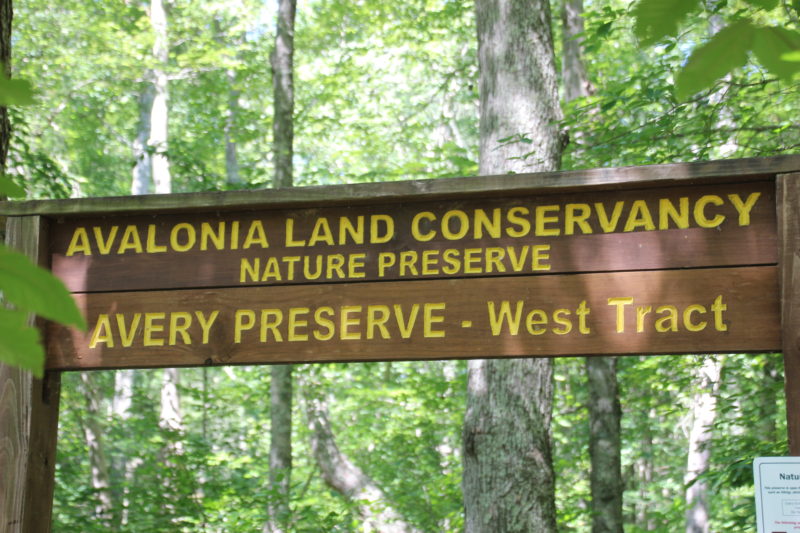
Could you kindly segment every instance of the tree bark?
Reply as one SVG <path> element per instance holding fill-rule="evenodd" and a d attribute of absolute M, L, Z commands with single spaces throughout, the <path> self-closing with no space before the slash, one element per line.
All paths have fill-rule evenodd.
<path fill-rule="evenodd" d="M 150 117 L 150 132 L 148 143 L 152 152 L 152 173 L 155 193 L 162 194 L 172 193 L 171 176 L 168 155 L 168 79 L 166 71 L 169 58 L 167 15 L 162 0 L 150 0 L 150 23 L 155 36 L 153 51 L 156 66 L 150 71 L 153 87 L 153 96 Z"/>
<path fill-rule="evenodd" d="M 582 58 L 583 54 L 583 40 L 582 35 L 584 31 L 583 10 L 583 0 L 565 0 L 562 6 L 562 79 L 565 101 L 569 102 L 575 99 L 585 97 L 593 94 L 594 88 L 589 80 L 587 71 Z"/>
<path fill-rule="evenodd" d="M 13 4 L 12 0 L 0 0 L 0 62 L 3 74 L 7 77 L 11 77 L 11 52 L 12 46 L 11 39 L 13 16 Z M 0 173 L 5 173 L 8 152 L 10 143 L 11 133 L 11 128 L 7 107 L 0 107 Z M 4 222 L 0 226 L 0 231 L 4 231 L 5 226 Z M 0 200 L 5 199 L 1 194 Z"/>
<path fill-rule="evenodd" d="M 712 426 L 716 416 L 716 408 L 722 367 L 724 360 L 723 356 L 706 356 L 697 373 L 698 392 L 694 395 L 692 407 L 692 423 L 689 435 L 687 469 L 684 481 L 688 487 L 685 494 L 686 508 L 686 533 L 708 533 L 710 529 L 707 495 L 708 489 L 707 483 L 696 478 L 708 469 L 710 458 L 710 447 L 712 435 Z"/>
<path fill-rule="evenodd" d="M 292 365 L 273 365 L 271 369 L 271 409 L 270 450 L 270 471 L 269 476 L 270 488 L 272 493 L 268 507 L 268 519 L 263 529 L 264 533 L 277 533 L 289 530 L 291 517 L 290 506 L 290 487 L 292 463 L 292 441 L 291 437 L 292 429 Z"/>
<path fill-rule="evenodd" d="M 616 357 L 590 357 L 585 359 L 585 367 L 588 381 L 589 397 L 588 405 L 590 434 L 589 439 L 589 449 L 591 464 L 590 484 L 592 503 L 592 533 L 623 533 L 623 498 L 624 486 L 621 470 L 621 409 L 619 399 L 616 369 Z"/>
<path fill-rule="evenodd" d="M 150 190 L 150 184 L 152 177 L 152 158 L 147 144 L 151 134 L 151 115 L 155 90 L 152 83 L 146 83 L 141 90 L 138 100 L 139 108 L 139 120 L 137 126 L 137 133 L 133 143 L 133 154 L 135 162 L 132 173 L 131 195 L 137 195 L 147 194 Z"/>
<path fill-rule="evenodd" d="M 239 171 L 237 144 L 234 134 L 239 107 L 239 101 L 240 91 L 235 87 L 236 79 L 236 74 L 234 70 L 230 69 L 225 73 L 230 85 L 228 92 L 228 106 L 224 133 L 225 135 L 225 154 L 226 180 L 229 185 L 238 186 L 242 184 L 242 180 Z"/>
<path fill-rule="evenodd" d="M 274 115 L 273 120 L 273 150 L 274 164 L 273 187 L 277 188 L 293 186 L 293 146 L 294 104 L 293 81 L 294 29 L 296 9 L 296 0 L 279 0 L 275 44 L 270 58 L 273 80 Z M 266 533 L 276 533 L 286 531 L 291 519 L 290 498 L 292 455 L 291 429 L 292 425 L 292 365 L 273 365 L 271 369 L 271 430 L 270 453 L 270 486 L 272 497 L 268 506 L 268 518 L 262 530 Z"/>
<path fill-rule="evenodd" d="M 98 523 L 110 528 L 111 524 L 113 501 L 110 486 L 110 475 L 109 462 L 105 452 L 104 439 L 104 427 L 100 419 L 102 415 L 100 405 L 98 387 L 93 375 L 89 372 L 81 372 L 80 377 L 86 404 L 86 413 L 82 420 L 82 427 L 88 451 L 91 474 L 91 485 L 97 499 L 94 518 Z"/>
<path fill-rule="evenodd" d="M 404 520 L 400 514 L 389 505 L 387 497 L 380 487 L 345 455 L 341 452 L 336 443 L 329 419 L 327 403 L 317 385 L 308 380 L 301 384 L 303 401 L 310 431 L 311 448 L 324 480 L 329 486 L 356 504 L 363 520 L 362 527 L 365 532 L 386 533 L 412 533 L 417 531 Z"/>
<path fill-rule="evenodd" d="M 294 24 L 296 9 L 296 0 L 279 0 L 278 16 L 275 46 L 270 58 L 273 80 L 274 106 L 273 129 L 273 152 L 275 173 L 273 179 L 274 188 L 289 187 L 293 186 L 293 121 L 294 99 L 293 84 Z"/>
<path fill-rule="evenodd" d="M 522 359 L 518 360 L 473 360 L 469 364 L 467 410 L 463 429 L 465 532 L 553 532 L 556 527 L 550 424 L 552 413 L 552 362 L 546 359 Z M 544 0 L 479 0 L 476 4 L 480 77 L 480 174 L 557 170 L 564 144 L 557 125 L 560 118 L 549 3 Z"/>
<path fill-rule="evenodd" d="M 119 502 L 118 522 L 123 527 L 129 525 L 130 511 L 130 489 L 136 468 L 141 464 L 141 458 L 131 456 L 127 452 L 112 462 L 112 471 L 118 487 L 116 497 Z M 112 399 L 112 413 L 123 425 L 130 417 L 130 411 L 134 394 L 134 370 L 117 370 L 114 375 L 114 395 Z"/>

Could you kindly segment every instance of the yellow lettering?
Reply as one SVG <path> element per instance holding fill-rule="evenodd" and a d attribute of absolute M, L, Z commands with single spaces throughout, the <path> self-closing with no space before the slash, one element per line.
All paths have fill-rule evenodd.
<path fill-rule="evenodd" d="M 608 305 L 616 306 L 616 332 L 620 333 L 624 332 L 624 306 L 628 305 L 632 305 L 633 301 L 633 297 L 619 297 L 615 298 L 608 298 Z"/>
<path fill-rule="evenodd" d="M 344 255 L 339 254 L 335 254 L 327 256 L 327 266 L 326 279 L 334 279 L 333 277 L 334 273 L 338 274 L 338 278 L 341 279 L 345 278 L 343 267 L 345 263 Z"/>
<path fill-rule="evenodd" d="M 491 330 L 493 336 L 499 336 L 502 332 L 503 324 L 507 323 L 508 332 L 512 335 L 518 335 L 520 323 L 522 315 L 523 305 L 523 301 L 517 301 L 515 313 L 512 317 L 511 305 L 509 301 L 500 301 L 499 312 L 497 311 L 495 301 L 487 302 Z"/>
<path fill-rule="evenodd" d="M 294 240 L 293 236 L 294 228 L 294 219 L 288 217 L 285 222 L 285 237 L 286 247 L 300 247 L 305 246 L 306 242 L 305 240 Z"/>
<path fill-rule="evenodd" d="M 675 332 L 678 330 L 678 311 L 676 307 L 672 305 L 663 305 L 656 308 L 656 313 L 666 315 L 657 319 L 655 323 L 656 332 L 666 332 L 670 331 Z"/>
<path fill-rule="evenodd" d="M 467 214 L 461 210 L 450 210 L 445 213 L 442 218 L 442 235 L 449 240 L 458 240 L 463 238 L 469 230 L 469 220 Z M 458 221 L 458 228 L 456 231 L 452 230 L 450 222 L 455 219 Z"/>
<path fill-rule="evenodd" d="M 491 238 L 499 239 L 501 235 L 501 208 L 496 208 L 492 210 L 492 216 L 491 221 L 483 209 L 476 209 L 474 215 L 474 238 L 479 239 L 483 238 L 484 229 Z"/>
<path fill-rule="evenodd" d="M 556 213 L 560 210 L 560 206 L 556 205 L 547 205 L 543 206 L 537 206 L 535 209 L 535 236 L 556 236 L 560 235 L 560 228 L 546 228 L 545 225 L 551 223 L 558 223 L 558 215 L 547 216 L 549 212 Z"/>
<path fill-rule="evenodd" d="M 373 244 L 380 244 L 385 243 L 392 239 L 395 231 L 394 220 L 391 216 L 385 215 L 372 215 L 370 218 L 370 242 Z M 384 230 L 381 235 L 381 222 L 384 226 Z"/>
<path fill-rule="evenodd" d="M 481 269 L 479 264 L 480 260 L 481 248 L 470 248 L 464 250 L 464 273 L 469 274 L 481 274 Z"/>
<path fill-rule="evenodd" d="M 715 329 L 718 331 L 728 331 L 727 324 L 725 324 L 723 320 L 722 313 L 727 310 L 727 305 L 723 303 L 722 299 L 722 295 L 718 295 L 711 306 L 712 314 L 713 312 L 714 316 Z"/>
<path fill-rule="evenodd" d="M 250 225 L 249 229 L 242 246 L 243 249 L 247 249 L 254 245 L 260 245 L 262 249 L 270 247 L 269 246 L 265 230 L 261 220 L 253 220 Z"/>
<path fill-rule="evenodd" d="M 87 256 L 92 254 L 91 248 L 87 231 L 85 227 L 77 227 L 74 232 L 66 253 L 68 257 L 80 252 Z"/>
<path fill-rule="evenodd" d="M 99 343 L 106 343 L 109 348 L 114 348 L 114 340 L 111 328 L 110 320 L 108 314 L 99 314 L 94 330 L 91 337 L 89 345 L 90 349 L 94 349 Z"/>
<path fill-rule="evenodd" d="M 571 320 L 567 317 L 572 313 L 566 309 L 557 309 L 553 314 L 553 321 L 561 327 L 552 329 L 554 334 L 561 335 L 565 335 L 569 333 L 572 329 L 572 324 Z"/>
<path fill-rule="evenodd" d="M 360 316 L 351 317 L 350 314 L 359 314 L 362 310 L 362 306 L 342 306 L 340 314 L 340 338 L 343 340 L 357 340 L 361 338 L 361 331 L 357 329 L 356 331 L 351 331 L 348 329 L 352 326 L 358 327 L 361 323 Z"/>
<path fill-rule="evenodd" d="M 168 247 L 165 245 L 160 245 L 156 244 L 156 236 L 157 226 L 154 224 L 149 224 L 148 227 L 146 242 L 146 253 L 163 253 L 167 251 Z"/>
<path fill-rule="evenodd" d="M 384 305 L 369 305 L 367 308 L 367 339 L 371 339 L 375 338 L 375 329 L 377 328 L 380 332 L 381 338 L 386 339 L 390 339 L 390 335 L 386 325 L 390 317 L 390 310 L 388 306 Z"/>
<path fill-rule="evenodd" d="M 683 229 L 687 229 L 690 223 L 689 218 L 689 197 L 680 197 L 678 201 L 679 205 L 677 209 L 669 198 L 661 198 L 659 201 L 659 229 L 664 230 L 669 229 L 669 224 L 670 218 L 675 224 L 676 228 Z"/>
<path fill-rule="evenodd" d="M 415 276 L 419 275 L 416 265 L 418 258 L 416 250 L 408 250 L 400 253 L 400 264 L 399 273 L 401 277 L 409 275 Z M 410 274 L 406 274 L 407 270 Z"/>
<path fill-rule="evenodd" d="M 288 333 L 287 337 L 290 342 L 295 341 L 308 341 L 308 334 L 304 333 L 298 333 L 296 328 L 306 328 L 308 325 L 308 321 L 299 319 L 299 315 L 307 315 L 311 309 L 304 307 L 298 308 L 289 308 Z"/>
<path fill-rule="evenodd" d="M 412 332 L 419 312 L 419 304 L 412 304 L 410 315 L 406 318 L 401 305 L 395 304 L 393 307 L 397 324 L 403 339 L 407 339 L 410 338 Z"/>
<path fill-rule="evenodd" d="M 381 252 L 378 257 L 378 267 L 379 277 L 384 277 L 386 273 L 386 270 L 392 267 L 396 264 L 396 257 L 394 253 L 390 252 Z"/>
<path fill-rule="evenodd" d="M 424 233 L 420 231 L 420 224 L 422 220 L 427 220 L 433 222 L 436 218 L 434 214 L 430 212 L 420 212 L 415 215 L 412 220 L 411 227 L 412 236 L 419 242 L 426 242 L 431 240 L 436 236 L 436 232 L 432 229 Z"/>
<path fill-rule="evenodd" d="M 242 258 L 240 262 L 240 283 L 245 283 L 250 277 L 249 281 L 255 282 L 259 280 L 260 266 L 260 258 L 254 258 L 252 262 L 246 258 Z"/>
<path fill-rule="evenodd" d="M 124 314 L 118 313 L 116 316 L 117 324 L 120 335 L 121 345 L 124 347 L 128 347 L 132 346 L 135 337 L 141 321 L 141 313 L 135 313 L 132 320 L 129 328 L 127 327 Z"/>
<path fill-rule="evenodd" d="M 587 204 L 576 204 L 568 203 L 565 207 L 565 235 L 573 235 L 575 232 L 575 226 L 576 224 L 580 227 L 582 234 L 592 234 L 592 229 L 588 221 L 591 214 L 591 207 Z"/>
<path fill-rule="evenodd" d="M 196 243 L 196 233 L 195 229 L 191 224 L 185 223 L 180 223 L 173 227 L 170 234 L 170 242 L 172 249 L 178 252 L 185 252 L 190 250 Z M 179 235 L 181 231 L 185 232 L 185 242 L 179 242 Z"/>
<path fill-rule="evenodd" d="M 128 225 L 124 233 L 119 247 L 117 253 L 121 254 L 125 253 L 128 249 L 132 249 L 137 253 L 142 253 L 143 251 L 137 228 L 135 225 Z"/>
<path fill-rule="evenodd" d="M 533 309 L 528 314 L 526 318 L 526 328 L 529 334 L 534 335 L 541 335 L 547 332 L 546 327 L 540 327 L 543 326 L 547 326 L 548 322 L 547 314 L 542 309 Z"/>
<path fill-rule="evenodd" d="M 101 227 L 93 227 L 93 230 L 98 249 L 101 255 L 108 255 L 111 251 L 113 244 L 119 228 L 119 226 L 115 225 L 110 228 L 108 238 L 104 240 Z"/>
<path fill-rule="evenodd" d="M 177 345 L 177 337 L 180 333 L 183 343 L 189 346 L 192 342 L 188 330 L 192 323 L 192 315 L 187 312 L 174 312 L 170 314 L 169 325 L 169 337 L 168 344 L 172 346 Z"/>
<path fill-rule="evenodd" d="M 195 316 L 196 316 L 201 327 L 202 335 L 202 344 L 208 344 L 210 334 L 210 330 L 215 321 L 219 314 L 219 310 L 213 310 L 209 315 L 207 319 L 202 311 L 195 311 Z M 253 316 L 253 322 L 254 320 L 254 314 Z"/>
<path fill-rule="evenodd" d="M 697 332 L 705 329 L 707 322 L 702 320 L 698 323 L 692 323 L 692 314 L 696 313 L 701 314 L 706 314 L 706 309 L 703 305 L 690 305 L 684 310 L 683 315 L 684 326 L 688 331 Z"/>
<path fill-rule="evenodd" d="M 635 200 L 632 204 L 628 219 L 624 228 L 624 232 L 630 232 L 640 228 L 649 231 L 655 230 L 655 225 L 646 202 L 643 200 Z"/>
<path fill-rule="evenodd" d="M 166 341 L 162 338 L 153 338 L 153 334 L 164 332 L 164 328 L 163 324 L 157 324 L 156 321 L 164 320 L 166 315 L 162 312 L 155 312 L 153 313 L 144 313 L 143 346 L 163 346 Z"/>
<path fill-rule="evenodd" d="M 217 250 L 225 250 L 225 233 L 226 223 L 223 221 L 219 221 L 217 228 L 217 232 L 215 233 L 211 225 L 207 222 L 201 222 L 201 244 L 200 249 L 204 251 L 208 249 L 209 239 Z"/>
<path fill-rule="evenodd" d="M 636 310 L 637 314 L 637 332 L 644 332 L 644 317 L 652 311 L 652 306 L 637 306 Z"/>
<path fill-rule="evenodd" d="M 346 244 L 348 234 L 355 245 L 356 244 L 364 244 L 365 232 L 365 220 L 363 215 L 357 216 L 357 225 L 353 226 L 352 222 L 346 217 L 340 217 L 339 236 L 339 244 Z"/>
<path fill-rule="evenodd" d="M 609 233 L 614 232 L 619 222 L 625 202 L 621 200 L 616 202 L 614 208 L 610 217 L 608 216 L 603 203 L 597 201 L 594 205 L 598 216 L 598 221 L 604 233 Z"/>
<path fill-rule="evenodd" d="M 543 261 L 547 261 L 551 258 L 549 254 L 550 248 L 550 245 L 532 245 L 532 269 L 535 271 L 549 271 L 552 265 L 543 263 Z"/>
<path fill-rule="evenodd" d="M 439 269 L 435 267 L 438 265 L 438 260 L 439 250 L 424 250 L 422 253 L 422 275 L 439 275 Z"/>
<path fill-rule="evenodd" d="M 530 232 L 531 228 L 531 224 L 527 217 L 531 214 L 528 208 L 522 207 L 512 207 L 507 214 L 507 218 L 510 223 L 519 229 L 507 228 L 506 233 L 509 237 L 516 238 L 526 237 Z"/>
<path fill-rule="evenodd" d="M 441 338 L 445 337 L 445 331 L 433 329 L 434 324 L 443 324 L 445 317 L 442 315 L 434 315 L 434 311 L 443 311 L 447 308 L 445 303 L 425 303 L 423 307 L 423 336 L 426 338 Z"/>
<path fill-rule="evenodd" d="M 256 320 L 254 311 L 246 309 L 236 309 L 234 317 L 235 322 L 234 331 L 234 343 L 239 344 L 242 340 L 242 332 L 248 330 L 252 329 L 255 325 Z"/>
<path fill-rule="evenodd" d="M 268 332 L 271 331 L 276 342 L 283 342 L 282 334 L 277 327 L 283 322 L 283 312 L 278 309 L 262 309 L 260 317 L 260 342 L 264 343 L 268 341 Z"/>
<path fill-rule="evenodd" d="M 725 219 L 725 215 L 717 214 L 712 218 L 710 219 L 706 216 L 705 207 L 709 204 L 720 206 L 725 203 L 718 195 L 704 195 L 695 203 L 694 210 L 694 217 L 698 226 L 705 228 L 711 228 L 719 226 Z"/>
<path fill-rule="evenodd" d="M 318 326 L 320 326 L 326 329 L 326 333 L 322 333 L 317 329 L 313 333 L 314 338 L 321 341 L 327 341 L 334 337 L 335 329 L 335 325 L 333 321 L 327 317 L 331 317 L 335 314 L 333 308 L 326 306 L 317 308 L 314 315 L 314 320 Z M 326 317 L 322 315 L 328 315 Z"/>
<path fill-rule="evenodd" d="M 310 238 L 308 242 L 308 246 L 313 246 L 320 242 L 330 245 L 334 245 L 333 235 L 328 221 L 326 217 L 319 217 L 316 222 Z"/>
<path fill-rule="evenodd" d="M 755 192 L 750 194 L 744 203 L 739 195 L 740 194 L 729 194 L 728 197 L 731 201 L 739 214 L 738 222 L 740 226 L 746 226 L 750 225 L 750 213 L 761 194 L 760 192 Z"/>
<path fill-rule="evenodd" d="M 579 305 L 576 312 L 579 318 L 579 332 L 582 334 L 590 334 L 591 332 L 590 328 L 586 325 L 586 318 L 590 311 L 585 300 L 583 300 Z"/>

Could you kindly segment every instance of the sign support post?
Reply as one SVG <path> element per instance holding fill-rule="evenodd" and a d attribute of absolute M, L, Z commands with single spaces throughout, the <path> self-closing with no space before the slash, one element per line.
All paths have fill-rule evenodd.
<path fill-rule="evenodd" d="M 778 214 L 777 218 L 779 239 L 779 262 L 781 286 L 781 313 L 782 347 L 784 363 L 787 428 L 790 455 L 800 456 L 800 173 L 793 174 L 778 174 L 776 181 L 776 195 Z"/>
<path fill-rule="evenodd" d="M 36 379 L 27 371 L 0 364 L 0 533 L 49 533 L 51 524 L 61 376 L 59 371 L 47 371 L 43 380 Z M 10 247 L 25 254 L 34 262 L 45 267 L 49 266 L 45 251 L 46 239 L 46 225 L 40 216 L 9 217 L 7 228 L 7 242 Z"/>

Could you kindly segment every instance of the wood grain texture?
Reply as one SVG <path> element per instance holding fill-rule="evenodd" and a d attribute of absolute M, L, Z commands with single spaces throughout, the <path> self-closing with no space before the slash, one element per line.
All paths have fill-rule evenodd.
<path fill-rule="evenodd" d="M 190 366 L 211 364 L 298 363 L 329 361 L 365 361 L 530 356 L 752 352 L 776 350 L 780 347 L 777 266 L 735 268 L 374 283 L 84 294 L 76 296 L 87 315 L 91 331 L 85 334 L 52 324 L 49 339 L 47 367 L 54 369 Z M 655 320 L 670 314 L 658 307 L 672 304 L 676 309 L 676 331 L 656 332 Z M 518 332 L 509 330 L 508 321 L 492 330 L 492 314 L 497 322 L 502 314 L 521 317 Z M 689 312 L 689 326 L 705 323 L 701 331 L 688 331 L 684 316 L 689 305 L 703 306 Z M 637 305 L 650 309 L 642 318 L 642 332 L 637 331 Z M 535 323 L 546 316 L 547 324 L 526 324 L 527 317 L 534 308 L 542 311 L 531 315 Z M 210 323 L 212 311 L 218 311 L 204 338 L 201 317 Z M 623 311 L 624 329 L 617 333 L 617 309 Z M 633 298 L 629 304 L 609 304 L 609 298 Z M 237 311 L 241 327 L 240 338 L 236 338 Z M 100 315 L 108 316 L 105 323 L 97 330 Z M 715 303 L 719 310 L 719 321 L 712 310 Z M 95 347 L 89 347 L 96 328 Z M 123 336 L 131 337 L 125 348 Z"/>
<path fill-rule="evenodd" d="M 103 214 L 185 212 L 208 208 L 221 210 L 319 205 L 361 205 L 378 201 L 399 201 L 453 197 L 474 194 L 493 196 L 554 190 L 576 190 L 596 188 L 624 188 L 685 184 L 703 180 L 723 182 L 757 178 L 771 179 L 776 173 L 800 171 L 800 155 L 785 155 L 784 156 L 647 166 L 478 177 L 290 188 L 279 190 L 262 190 L 153 195 L 82 199 L 15 202 L 0 202 L 0 215 L 34 215 L 60 216 Z"/>
<path fill-rule="evenodd" d="M 790 454 L 796 456 L 800 455 L 800 173 L 778 175 L 776 184 L 779 240 L 780 245 L 779 260 L 781 289 L 782 345 L 784 363 L 787 424 Z"/>
<path fill-rule="evenodd" d="M 639 190 L 569 193 L 485 199 L 415 202 L 375 206 L 284 209 L 225 213 L 119 216 L 72 219 L 54 224 L 51 246 L 53 272 L 74 292 L 116 291 L 384 280 L 494 276 L 774 264 L 777 260 L 774 185 L 767 181 L 743 183 L 673 187 Z M 370 243 L 370 223 L 374 220 L 379 238 L 389 229 L 385 220 L 390 218 L 393 232 L 388 242 Z M 261 224 L 268 247 L 248 242 L 247 236 L 254 223 Z M 684 213 L 687 227 L 679 228 L 674 219 L 659 217 L 668 211 L 661 202 Z M 224 249 L 218 250 L 211 239 L 201 237 L 203 223 L 222 236 Z M 84 230 L 90 253 L 70 251 L 79 230 Z M 173 231 L 179 243 L 195 242 L 188 251 L 175 251 L 168 245 Z M 717 226 L 700 228 L 695 208 L 707 219 L 725 220 Z M 133 228 L 144 252 L 122 244 L 132 242 L 126 230 Z M 329 231 L 326 238 L 313 241 L 321 220 Z M 363 244 L 341 229 L 360 227 Z M 731 195 L 743 202 L 755 199 L 747 209 L 730 201 Z M 162 252 L 146 254 L 148 239 Z M 343 262 L 342 269 L 329 268 L 334 260 Z M 747 213 L 746 225 L 740 222 L 741 210 Z M 306 246 L 290 246 L 290 242 L 307 242 Z M 364 266 L 351 268 L 351 261 Z"/>
<path fill-rule="evenodd" d="M 60 384 L 60 373 L 47 373 L 44 380 L 35 379 L 29 372 L 0 364 L 0 473 L 0 532 L 5 533 L 49 532 L 52 507 Z M 7 234 L 7 241 L 10 246 L 24 253 L 40 264 L 45 256 L 41 250 L 41 244 L 46 238 L 39 217 L 21 217 L 10 219 Z"/>

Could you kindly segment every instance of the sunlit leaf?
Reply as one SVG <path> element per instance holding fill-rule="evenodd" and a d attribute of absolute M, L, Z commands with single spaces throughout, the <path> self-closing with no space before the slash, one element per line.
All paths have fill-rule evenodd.
<path fill-rule="evenodd" d="M 709 41 L 695 49 L 687 63 L 677 76 L 675 90 L 677 100 L 683 101 L 690 96 L 713 85 L 714 82 L 735 68 L 744 65 L 747 60 L 747 54 L 753 40 L 754 27 L 747 22 L 740 21 L 723 29 L 713 36 Z"/>
<path fill-rule="evenodd" d="M 66 324 L 85 329 L 86 324 L 73 299 L 61 281 L 46 270 L 35 265 L 24 255 L 13 251 L 4 246 L 0 245 L 0 290 L 3 294 L 5 300 L 13 304 L 18 309 L 34 312 L 40 316 Z"/>
<path fill-rule="evenodd" d="M 41 378 L 43 374 L 44 358 L 44 350 L 40 342 L 40 335 L 37 329 L 27 324 L 28 312 L 8 309 L 0 306 L 0 361 L 15 366 L 31 371 L 37 377 Z"/>
<path fill-rule="evenodd" d="M 761 64 L 773 74 L 785 80 L 790 80 L 800 69 L 800 33 L 779 27 L 764 27 L 755 29 L 753 44 L 753 51 Z"/>
<path fill-rule="evenodd" d="M 652 44 L 665 37 L 676 35 L 679 23 L 690 13 L 701 6 L 699 0 L 640 0 L 633 9 L 635 20 L 634 32 L 643 44 Z"/>
<path fill-rule="evenodd" d="M 778 6 L 778 0 L 744 0 L 749 4 L 757 8 L 767 10 L 771 10 Z"/>
<path fill-rule="evenodd" d="M 16 184 L 7 176 L 0 175 L 0 196 L 4 196 L 14 198 L 20 198 L 25 197 L 25 190 Z"/>
<path fill-rule="evenodd" d="M 20 79 L 9 79 L 0 73 L 0 106 L 23 105 L 29 105 L 34 103 L 34 94 L 32 86 L 29 81 Z"/>

